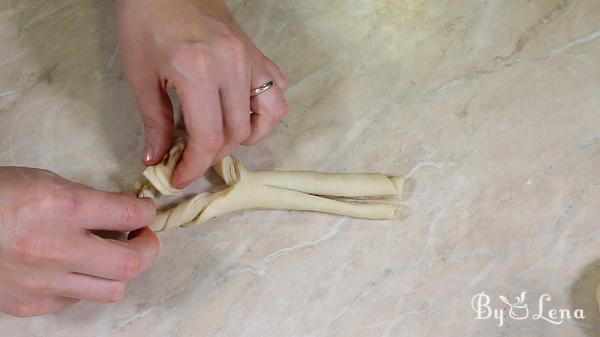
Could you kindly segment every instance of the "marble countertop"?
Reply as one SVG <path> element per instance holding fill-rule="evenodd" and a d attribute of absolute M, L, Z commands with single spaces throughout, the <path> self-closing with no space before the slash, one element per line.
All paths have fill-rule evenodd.
<path fill-rule="evenodd" d="M 161 233 L 161 253 L 154 266 L 130 284 L 124 301 L 110 306 L 84 302 L 57 314 L 24 320 L 0 314 L 0 336 L 100 336 L 345 336 L 600 336 L 600 318 L 592 296 L 600 273 L 600 1 L 593 0 L 499 1 L 435 0 L 301 0 L 233 0 L 228 2 L 241 24 L 265 53 L 278 63 L 290 79 L 290 113 L 269 138 L 257 146 L 235 151 L 250 167 L 265 169 L 305 169 L 336 172 L 381 172 L 408 177 L 402 216 L 395 221 L 368 221 L 314 213 L 257 211 L 235 214 L 192 228 Z M 0 7 L 0 165 L 23 165 L 47 168 L 73 180 L 111 191 L 129 190 L 143 168 L 139 160 L 143 139 L 141 124 L 121 69 L 114 29 L 113 0 L 3 0 Z M 558 324 L 548 321 L 551 309 L 582 310 L 586 319 L 566 318 Z M 489 308 L 503 318 L 478 319 L 472 304 L 486 304 L 482 291 L 490 298 Z M 498 296 L 507 296 L 513 311 Z M 530 314 L 522 320 L 526 304 Z"/>

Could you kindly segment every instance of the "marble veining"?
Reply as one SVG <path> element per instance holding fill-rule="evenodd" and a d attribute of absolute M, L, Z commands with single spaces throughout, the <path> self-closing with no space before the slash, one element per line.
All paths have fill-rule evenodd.
<path fill-rule="evenodd" d="M 0 336 L 221 336 L 600 336 L 600 316 L 593 300 L 593 290 L 600 277 L 600 233 L 598 229 L 600 196 L 600 2 L 593 0 L 500 1 L 484 0 L 413 0 L 333 1 L 231 0 L 229 4 L 236 18 L 263 51 L 276 61 L 288 76 L 290 113 L 267 140 L 254 147 L 237 149 L 235 153 L 250 168 L 389 173 L 408 177 L 402 215 L 394 221 L 370 221 L 310 213 L 263 211 L 237 213 L 193 228 L 161 233 L 161 253 L 155 265 L 129 285 L 124 301 L 110 306 L 84 302 L 55 315 L 23 320 L 0 314 Z M 53 170 L 68 178 L 105 190 L 130 190 L 143 169 L 139 159 L 144 136 L 131 94 L 120 68 L 120 52 L 116 42 L 112 0 L 4 0 L 0 5 L 0 164 L 36 166 Z M 499 294 L 512 299 L 524 291 L 531 313 L 539 311 L 538 298 L 547 293 L 553 299 L 544 308 L 584 309 L 586 317 L 553 324 L 541 319 L 511 320 L 506 311 L 503 327 L 494 319 L 477 320 L 471 305 L 473 296 L 484 291 L 491 296 L 497 309 L 509 309 L 498 300 Z"/>

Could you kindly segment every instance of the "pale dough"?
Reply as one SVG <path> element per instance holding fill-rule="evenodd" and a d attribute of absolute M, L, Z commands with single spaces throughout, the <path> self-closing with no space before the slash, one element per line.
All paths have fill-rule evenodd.
<path fill-rule="evenodd" d="M 596 301 L 599 311 L 600 309 L 600 283 L 598 283 L 596 287 L 595 296 Z"/>
<path fill-rule="evenodd" d="M 156 232 L 171 228 L 191 226 L 231 212 L 250 209 L 270 209 L 316 211 L 369 219 L 391 219 L 397 217 L 399 209 L 398 202 L 402 191 L 403 177 L 391 177 L 377 173 L 324 173 L 300 171 L 252 171 L 245 169 L 235 157 L 227 156 L 212 167 L 228 186 L 225 190 L 214 193 L 201 193 L 190 199 L 182 202 L 173 208 L 159 212 L 151 228 Z M 148 182 L 138 185 L 138 196 L 156 198 L 157 191 L 164 195 L 176 195 L 179 191 L 170 184 L 171 175 L 185 146 L 184 140 L 179 139 L 160 164 L 148 168 L 143 172 Z"/>

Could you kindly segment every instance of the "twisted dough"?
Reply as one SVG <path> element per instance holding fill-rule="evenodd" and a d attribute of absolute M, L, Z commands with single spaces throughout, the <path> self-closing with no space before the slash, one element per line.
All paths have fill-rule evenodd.
<path fill-rule="evenodd" d="M 342 174 L 299 171 L 250 171 L 244 168 L 236 158 L 229 155 L 212 167 L 228 186 L 225 190 L 214 193 L 201 193 L 168 210 L 159 212 L 151 229 L 158 231 L 176 227 L 188 227 L 231 212 L 249 209 L 271 209 L 316 211 L 369 219 L 391 219 L 397 216 L 399 208 L 398 202 L 402 191 L 403 177 L 389 177 L 379 173 L 361 174 Z M 138 196 L 155 198 L 157 191 L 164 195 L 173 195 L 180 192 L 170 184 L 171 175 L 185 145 L 183 141 L 179 139 L 160 164 L 147 168 L 143 175 L 150 181 L 138 187 Z"/>

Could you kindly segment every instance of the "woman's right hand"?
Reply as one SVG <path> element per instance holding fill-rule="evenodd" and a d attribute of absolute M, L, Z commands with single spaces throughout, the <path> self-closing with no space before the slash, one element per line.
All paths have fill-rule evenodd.
<path fill-rule="evenodd" d="M 179 98 L 188 136 L 186 147 L 172 177 L 173 187 L 182 188 L 203 175 L 210 166 L 228 154 L 239 144 L 254 145 L 266 136 L 272 130 L 288 111 L 284 93 L 288 82 L 278 67 L 259 50 L 232 17 L 223 0 L 118 0 L 117 5 L 119 34 L 125 74 L 133 90 L 144 126 L 145 138 L 144 163 L 149 166 L 159 163 L 170 147 L 173 137 L 173 113 L 166 89 L 173 89 Z M 250 97 L 251 89 L 256 88 L 273 80 L 275 84 L 270 90 L 254 97 Z"/>

